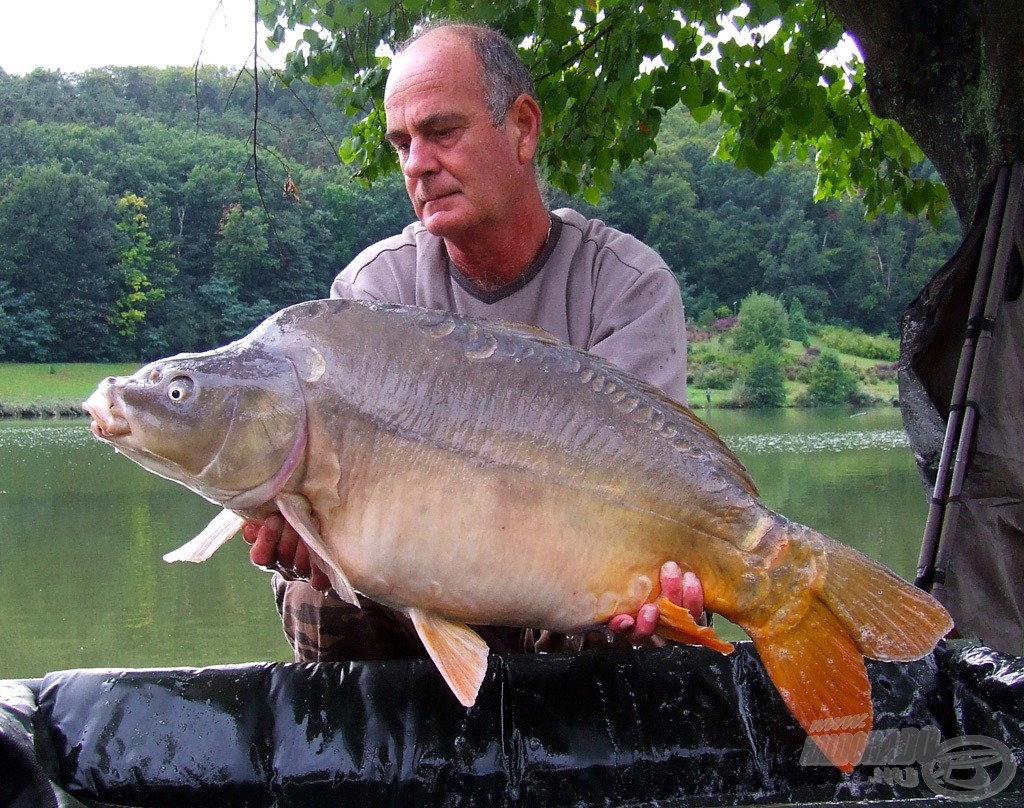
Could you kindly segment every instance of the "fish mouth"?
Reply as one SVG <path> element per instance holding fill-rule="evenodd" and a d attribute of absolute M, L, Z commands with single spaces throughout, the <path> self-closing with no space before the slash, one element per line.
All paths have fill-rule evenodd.
<path fill-rule="evenodd" d="M 124 405 L 112 384 L 109 379 L 82 404 L 83 408 L 92 419 L 90 429 L 93 435 L 102 440 L 110 440 L 131 434 L 131 428 L 126 416 Z"/>

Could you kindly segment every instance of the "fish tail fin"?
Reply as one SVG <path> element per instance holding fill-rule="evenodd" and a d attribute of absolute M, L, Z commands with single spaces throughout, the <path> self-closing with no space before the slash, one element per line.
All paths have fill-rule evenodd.
<path fill-rule="evenodd" d="M 757 627 L 746 627 L 771 678 L 787 706 L 827 758 L 841 770 L 850 771 L 864 753 L 872 724 L 871 691 L 863 656 L 889 661 L 908 661 L 924 657 L 952 627 L 952 621 L 943 607 L 932 597 L 903 580 L 887 568 L 851 548 L 803 526 L 790 523 L 785 527 L 785 541 L 816 544 L 823 551 L 815 557 L 821 567 L 811 586 L 807 609 L 794 621 L 793 614 Z"/>
<path fill-rule="evenodd" d="M 919 659 L 932 651 L 935 646 L 953 627 L 952 618 L 942 605 L 929 594 L 907 582 L 885 567 L 848 546 L 818 534 L 826 543 L 827 567 L 820 596 L 851 635 L 859 651 L 870 658 L 887 661 L 910 661 Z"/>
<path fill-rule="evenodd" d="M 778 633 L 748 630 L 765 668 L 787 707 L 829 761 L 845 772 L 850 772 L 863 755 L 872 721 L 872 707 L 870 685 L 863 657 L 841 623 L 821 601 L 814 600 L 801 620 L 786 631 Z"/>

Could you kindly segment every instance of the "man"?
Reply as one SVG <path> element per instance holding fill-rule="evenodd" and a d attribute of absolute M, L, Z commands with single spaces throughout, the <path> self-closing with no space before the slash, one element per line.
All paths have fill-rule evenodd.
<path fill-rule="evenodd" d="M 571 344 L 612 361 L 684 402 L 686 394 L 685 324 L 678 285 L 660 256 L 637 240 L 570 210 L 547 211 L 540 191 L 534 165 L 542 119 L 529 74 L 510 43 L 490 28 L 443 23 L 423 29 L 397 53 L 385 89 L 386 136 L 396 151 L 418 221 L 399 234 L 365 250 L 342 271 L 331 288 L 332 296 L 400 303 L 534 325 Z M 314 590 L 327 590 L 326 575 L 311 565 L 304 545 L 278 515 L 259 525 L 251 522 L 244 531 L 253 564 L 283 570 L 284 576 L 275 576 L 275 590 L 285 629 L 300 661 L 418 656 L 423 654 L 410 624 L 402 616 L 366 600 L 362 611 Z M 566 637 L 485 626 L 479 632 L 497 652 L 566 648 Z M 662 593 L 699 615 L 703 609 L 703 592 L 695 576 L 669 561 L 661 572 Z M 606 625 L 633 643 L 650 641 L 657 623 L 658 607 L 649 603 L 636 615 L 617 615 Z M 311 585 L 283 578 L 309 577 Z M 585 640 L 577 637 L 571 647 L 582 648 Z"/>

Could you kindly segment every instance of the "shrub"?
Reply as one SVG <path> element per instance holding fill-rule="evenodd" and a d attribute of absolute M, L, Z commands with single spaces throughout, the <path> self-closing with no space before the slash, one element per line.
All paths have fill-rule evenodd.
<path fill-rule="evenodd" d="M 773 350 L 780 350 L 788 332 L 788 319 L 784 308 L 779 300 L 769 295 L 758 293 L 752 293 L 741 302 L 737 326 L 732 333 L 733 345 L 736 350 L 743 352 L 752 352 L 761 343 Z"/>
<path fill-rule="evenodd" d="M 859 386 L 854 372 L 842 364 L 837 354 L 831 351 L 825 351 L 815 362 L 808 375 L 808 403 L 812 406 L 833 406 L 856 402 L 860 397 Z"/>
<path fill-rule="evenodd" d="M 729 389 L 734 383 L 738 376 L 738 370 L 734 365 L 724 362 L 713 361 L 693 366 L 692 384 L 702 388 L 723 389 Z"/>
<path fill-rule="evenodd" d="M 779 352 L 761 342 L 751 353 L 741 376 L 734 388 L 735 400 L 740 406 L 757 408 L 780 407 L 786 403 L 786 394 L 783 376 L 783 363 Z"/>
<path fill-rule="evenodd" d="M 801 343 L 804 347 L 808 347 L 809 341 L 808 325 L 800 299 L 794 298 L 790 306 L 789 315 L 789 330 L 788 335 L 790 339 Z"/>
<path fill-rule="evenodd" d="M 822 343 L 838 352 L 860 357 L 890 362 L 896 362 L 899 357 L 899 341 L 886 336 L 871 336 L 858 329 L 847 329 L 835 326 L 826 326 L 821 328 L 820 337 Z"/>

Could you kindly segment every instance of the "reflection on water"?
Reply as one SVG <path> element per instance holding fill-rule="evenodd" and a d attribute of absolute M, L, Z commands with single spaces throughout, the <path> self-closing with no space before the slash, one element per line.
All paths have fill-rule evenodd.
<path fill-rule="evenodd" d="M 0 424 L 0 636 L 0 678 L 38 675 L 49 670 L 73 667 L 128 667 L 207 664 L 288 658 L 266 577 L 249 566 L 242 541 L 234 541 L 203 565 L 167 565 L 160 557 L 195 534 L 218 509 L 179 486 L 148 473 L 91 438 L 86 421 L 70 423 L 8 422 Z"/>
<path fill-rule="evenodd" d="M 236 539 L 202 565 L 165 564 L 160 556 L 194 536 L 218 510 L 178 485 L 148 473 L 91 438 L 85 421 L 71 423 L 0 422 L 0 637 L 0 678 L 34 676 L 60 668 L 200 665 L 291 658 L 274 609 L 267 578 L 248 564 L 245 545 Z M 766 504 L 794 520 L 808 524 L 882 561 L 905 577 L 912 577 L 926 510 L 924 497 L 896 410 L 844 411 L 700 411 L 749 468 Z"/>

